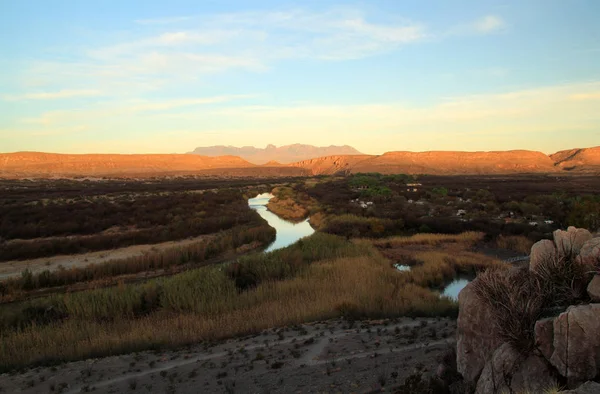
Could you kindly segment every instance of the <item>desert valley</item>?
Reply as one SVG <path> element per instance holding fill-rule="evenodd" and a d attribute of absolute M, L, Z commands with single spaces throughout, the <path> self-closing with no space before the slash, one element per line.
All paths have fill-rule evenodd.
<path fill-rule="evenodd" d="M 142 0 L 0 0 L 0 393 L 214 394 L 600 394 L 600 2 L 596 0 L 408 1 Z"/>
<path fill-rule="evenodd" d="M 197 392 L 198 388 L 212 392 L 348 392 L 447 393 L 557 390 L 592 380 L 597 373 L 566 364 L 565 358 L 584 352 L 595 358 L 594 338 L 582 333 L 580 350 L 556 348 L 575 334 L 561 328 L 563 319 L 583 319 L 576 308 L 594 308 L 597 295 L 593 273 L 600 265 L 599 236 L 588 231 L 600 228 L 600 148 L 586 148 L 546 155 L 538 152 L 392 152 L 377 156 L 359 154 L 318 157 L 287 164 L 255 164 L 236 156 L 162 155 L 64 155 L 26 152 L 2 155 L 0 220 L 0 354 L 1 388 L 8 392 Z M 524 368 L 516 375 L 498 363 Z M 581 320 L 593 330 L 597 320 Z M 535 304 L 521 307 L 525 295 Z"/>

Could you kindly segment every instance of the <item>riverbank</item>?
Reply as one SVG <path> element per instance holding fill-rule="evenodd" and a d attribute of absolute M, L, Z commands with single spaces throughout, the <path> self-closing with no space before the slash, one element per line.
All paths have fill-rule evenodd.
<path fill-rule="evenodd" d="M 308 218 L 309 214 L 313 213 L 317 211 L 317 202 L 304 193 L 299 192 L 295 188 L 282 186 L 272 190 L 273 197 L 268 203 L 267 208 L 282 219 L 297 223 L 303 221 Z"/>

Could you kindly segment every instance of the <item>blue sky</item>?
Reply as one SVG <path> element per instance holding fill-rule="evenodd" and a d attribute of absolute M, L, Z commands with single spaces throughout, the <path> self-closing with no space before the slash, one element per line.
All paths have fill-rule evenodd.
<path fill-rule="evenodd" d="M 350 144 L 364 152 L 377 154 L 393 150 L 485 150 L 530 149 L 551 152 L 561 149 L 600 145 L 600 2 L 595 0 L 459 1 L 400 0 L 351 2 L 327 1 L 156 1 L 0 0 L 0 152 L 28 150 L 76 153 L 158 153 L 187 152 L 198 146 L 310 143 L 315 145 Z"/>

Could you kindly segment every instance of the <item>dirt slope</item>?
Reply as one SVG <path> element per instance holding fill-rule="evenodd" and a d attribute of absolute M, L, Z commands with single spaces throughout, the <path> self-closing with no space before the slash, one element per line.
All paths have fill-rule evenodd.
<path fill-rule="evenodd" d="M 546 155 L 540 152 L 528 151 L 482 152 L 465 152 L 434 151 L 430 152 L 389 152 L 379 156 L 333 156 L 303 161 L 292 165 L 310 170 L 312 174 L 329 174 L 341 171 L 356 173 L 362 172 L 398 173 L 417 174 L 499 174 L 522 173 L 546 173 L 556 171 L 553 161 Z"/>
<path fill-rule="evenodd" d="M 596 147 L 583 149 L 575 149 L 560 151 L 550 156 L 555 163 L 556 166 L 562 169 L 569 170 L 577 170 L 581 171 L 592 170 L 600 170 L 600 146 Z"/>
<path fill-rule="evenodd" d="M 189 172 L 190 173 L 218 168 L 248 168 L 256 166 L 238 157 L 233 156 L 207 157 L 193 155 L 173 154 L 143 154 L 138 155 L 96 154 L 58 154 L 31 152 L 16 152 L 18 153 L 0 154 L 0 177 L 33 177 L 76 176 L 80 175 L 91 176 L 116 176 L 120 175 L 151 176 L 175 173 Z"/>

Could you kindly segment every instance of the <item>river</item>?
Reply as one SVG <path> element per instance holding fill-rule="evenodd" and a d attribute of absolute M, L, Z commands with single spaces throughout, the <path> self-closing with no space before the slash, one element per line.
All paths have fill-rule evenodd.
<path fill-rule="evenodd" d="M 249 207 L 258 212 L 261 217 L 267 221 L 270 226 L 276 229 L 276 239 L 264 251 L 268 252 L 283 248 L 292 244 L 305 237 L 312 235 L 315 231 L 310 225 L 307 219 L 299 223 L 294 223 L 283 219 L 268 210 L 266 206 L 273 195 L 269 193 L 264 193 L 248 200 Z M 459 277 L 451 283 L 446 286 L 441 294 L 457 301 L 459 292 L 469 283 L 471 278 Z M 409 266 L 398 266 L 395 268 L 401 271 L 410 270 Z"/>
<path fill-rule="evenodd" d="M 266 206 L 269 200 L 275 196 L 269 193 L 264 193 L 248 200 L 249 207 L 257 211 L 260 216 L 267 221 L 270 226 L 276 229 L 276 239 L 264 251 L 268 252 L 283 248 L 296 242 L 300 239 L 312 235 L 315 231 L 310 225 L 307 219 L 299 223 L 295 223 L 284 220 L 268 210 Z"/>

